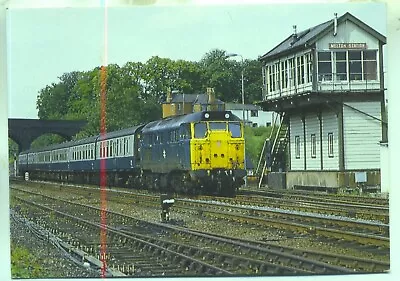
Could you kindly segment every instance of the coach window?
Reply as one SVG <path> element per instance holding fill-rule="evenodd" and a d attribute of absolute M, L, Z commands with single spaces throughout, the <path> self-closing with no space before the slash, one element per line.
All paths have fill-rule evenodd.
<path fill-rule="evenodd" d="M 207 132 L 207 128 L 206 123 L 198 123 L 194 124 L 194 137 L 197 138 L 205 138 Z"/>
<path fill-rule="evenodd" d="M 109 155 L 111 158 L 113 155 L 113 151 L 114 147 L 113 144 L 113 140 L 110 140 Z"/>
<path fill-rule="evenodd" d="M 119 152 L 120 150 L 119 145 L 120 143 L 118 138 L 116 141 L 115 155 L 118 156 L 119 156 Z"/>

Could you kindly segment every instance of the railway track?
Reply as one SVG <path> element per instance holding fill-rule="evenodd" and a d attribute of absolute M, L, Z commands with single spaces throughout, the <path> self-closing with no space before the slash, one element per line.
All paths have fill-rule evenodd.
<path fill-rule="evenodd" d="M 319 253 L 316 251 L 312 251 L 287 247 L 286 248 L 272 243 L 258 242 L 256 243 L 263 243 L 263 248 L 276 249 L 280 252 L 290 252 L 294 255 L 298 255 L 300 254 L 308 257 L 312 257 L 316 260 L 341 265 L 346 264 L 351 267 L 356 267 L 358 271 L 375 272 L 373 271 L 381 272 L 387 270 L 389 266 L 388 262 L 383 262 L 353 257 L 347 257 L 343 255 L 338 255 L 326 253 Z M 130 201 L 130 203 L 135 202 L 140 202 L 141 205 L 146 205 L 152 208 L 157 208 L 159 203 L 159 197 L 146 194 L 135 194 L 127 192 L 109 192 L 108 195 L 109 200 L 114 200 L 114 199 Z M 180 208 L 195 212 L 202 212 L 203 215 L 236 221 L 238 220 L 242 222 L 260 224 L 260 220 L 256 220 L 263 218 L 258 218 L 242 216 L 241 219 L 231 213 L 225 215 L 220 212 L 215 212 L 211 210 L 201 210 L 197 207 L 185 206 L 187 207 L 174 207 L 174 212 Z M 311 231 L 308 227 L 302 229 L 307 233 L 314 232 L 313 235 L 328 231 L 325 229 L 321 229 L 315 228 Z M 274 225 L 271 221 L 267 222 L 264 220 L 261 224 L 269 227 Z M 337 237 L 340 235 L 338 230 L 335 235 L 329 234 L 324 237 Z M 370 240 L 369 244 L 377 242 Z M 245 243 L 255 243 L 257 242 L 242 242 Z M 212 234 L 213 238 L 218 235 Z M 235 240 L 231 236 L 230 240 Z M 125 195 L 129 193 L 129 197 Z M 298 231 L 298 229 L 293 231 Z M 352 237 L 349 241 L 353 239 Z"/>
<path fill-rule="evenodd" d="M 106 261 L 113 268 L 125 269 L 124 274 L 136 275 L 138 269 L 150 276 L 177 276 L 239 275 L 296 275 L 353 273 L 353 270 L 290 254 L 281 252 L 245 242 L 203 233 L 191 231 L 178 226 L 151 223 L 126 216 L 117 212 L 106 211 L 107 223 L 106 227 L 108 239 Z M 86 250 L 91 255 L 100 256 L 97 245 L 99 245 L 99 235 L 93 236 L 92 233 L 99 233 L 102 226 L 94 221 L 98 220 L 101 209 L 29 192 L 18 191 L 19 195 L 13 195 L 13 199 L 23 208 L 22 213 L 28 213 L 41 226 L 48 229 L 62 237 L 67 237 L 70 242 L 81 250 Z M 146 255 L 132 256 L 132 253 L 146 252 Z M 53 216 L 57 219 L 44 219 Z"/>
<path fill-rule="evenodd" d="M 249 189 L 243 188 L 238 191 L 238 195 L 242 195 L 251 196 L 257 195 L 265 197 L 284 198 L 288 199 L 307 200 L 328 202 L 339 203 L 347 203 L 363 205 L 371 205 L 387 207 L 390 201 L 386 198 L 363 196 L 359 196 L 347 194 L 341 194 L 319 193 L 307 191 L 291 190 L 286 189 L 284 190 L 265 190 Z"/>
<path fill-rule="evenodd" d="M 296 211 L 322 214 L 368 220 L 378 221 L 387 224 L 389 223 L 389 210 L 388 206 L 359 204 L 351 204 L 346 201 L 335 201 L 337 202 L 325 201 L 324 199 L 316 200 L 299 199 L 281 198 L 250 195 L 239 195 L 234 198 L 207 196 L 199 196 L 197 199 L 209 201 L 218 201 L 238 205 L 245 205 L 276 208 Z"/>
<path fill-rule="evenodd" d="M 382 223 L 351 219 L 346 217 L 326 216 L 323 215 L 289 211 L 281 209 L 269 208 L 260 208 L 252 206 L 239 206 L 217 201 L 209 201 L 178 198 L 174 206 L 175 211 L 184 210 L 199 213 L 217 219 L 222 219 L 266 227 L 272 227 L 288 231 L 288 230 L 298 233 L 336 239 L 339 241 L 356 242 L 361 245 L 370 245 L 383 248 L 385 252 L 389 247 L 389 225 Z M 110 192 L 109 199 L 114 195 L 127 203 L 132 202 L 156 208 L 159 206 L 159 196 L 147 194 L 134 193 L 127 191 L 121 191 L 117 192 Z M 203 196 L 202 198 L 211 199 Z"/>
<path fill-rule="evenodd" d="M 213 203 L 191 200 L 178 200 L 177 206 L 183 208 L 178 204 L 182 204 L 187 208 L 200 211 L 202 215 L 206 215 L 214 218 L 223 219 L 266 227 L 274 227 L 278 229 L 289 230 L 298 233 L 320 236 L 342 240 L 357 242 L 361 245 L 372 245 L 389 249 L 389 240 L 388 236 L 389 226 L 385 224 L 351 220 L 344 218 L 338 218 L 296 213 L 279 210 L 269 210 L 221 204 L 217 205 Z"/>

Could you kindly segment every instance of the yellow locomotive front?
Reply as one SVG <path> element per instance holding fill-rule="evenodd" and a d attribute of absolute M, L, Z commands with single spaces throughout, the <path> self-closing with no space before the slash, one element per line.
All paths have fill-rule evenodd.
<path fill-rule="evenodd" d="M 245 165 L 245 145 L 243 133 L 243 125 L 240 121 L 217 120 L 212 120 L 195 122 L 191 124 L 192 138 L 190 144 L 190 159 L 192 175 L 196 177 L 205 191 L 211 193 L 230 195 L 234 195 L 238 187 L 243 184 L 243 179 L 246 174 Z M 226 119 L 230 119 L 228 115 Z"/>

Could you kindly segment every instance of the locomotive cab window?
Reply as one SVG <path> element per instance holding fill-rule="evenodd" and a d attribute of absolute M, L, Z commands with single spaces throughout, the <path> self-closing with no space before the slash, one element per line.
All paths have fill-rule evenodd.
<path fill-rule="evenodd" d="M 240 138 L 241 136 L 241 130 L 240 123 L 230 123 L 232 122 L 228 123 L 228 127 L 229 131 L 231 134 L 232 138 Z"/>
<path fill-rule="evenodd" d="M 202 123 L 195 123 L 194 126 L 194 137 L 197 138 L 205 138 L 206 136 L 207 131 L 207 127 L 206 123 L 200 122 Z"/>
<path fill-rule="evenodd" d="M 226 131 L 227 127 L 226 129 L 226 122 L 209 122 L 209 125 L 210 131 Z"/>
<path fill-rule="evenodd" d="M 179 135 L 181 140 L 186 139 L 190 139 L 191 137 L 191 135 L 190 124 L 182 124 L 180 127 Z"/>

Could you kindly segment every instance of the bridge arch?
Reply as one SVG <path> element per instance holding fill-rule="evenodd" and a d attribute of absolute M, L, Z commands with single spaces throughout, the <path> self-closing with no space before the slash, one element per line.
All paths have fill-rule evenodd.
<path fill-rule="evenodd" d="M 27 119 L 14 119 L 8 118 L 8 135 L 11 139 L 17 143 L 19 148 L 19 152 L 29 149 L 33 141 L 42 135 L 50 133 L 59 135 L 67 140 L 71 140 L 71 138 L 79 132 L 87 123 L 87 121 L 77 120 L 79 121 L 63 120 L 49 120 Z"/>

